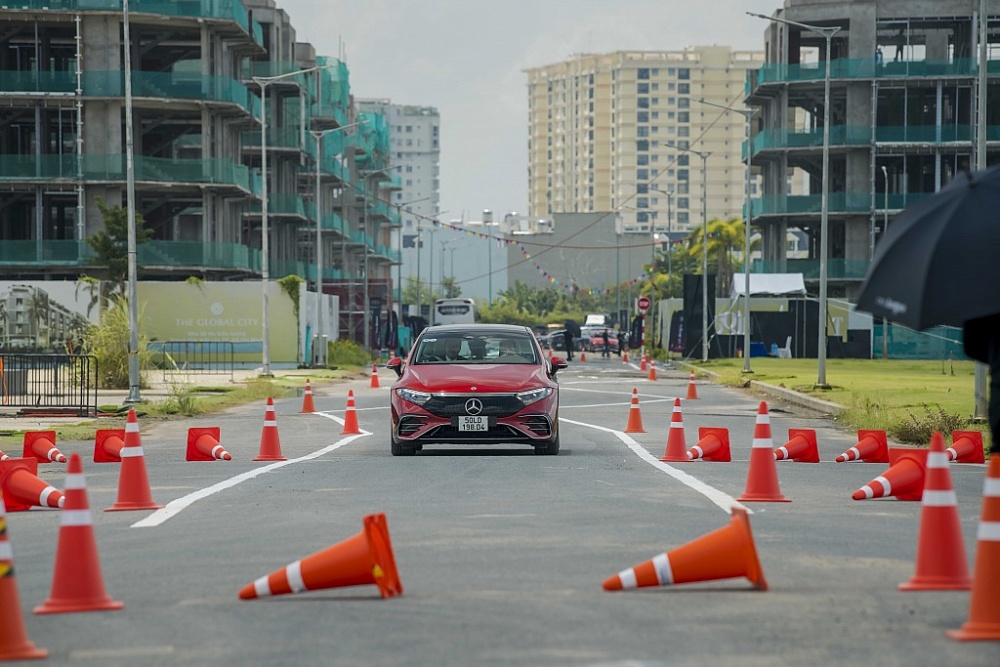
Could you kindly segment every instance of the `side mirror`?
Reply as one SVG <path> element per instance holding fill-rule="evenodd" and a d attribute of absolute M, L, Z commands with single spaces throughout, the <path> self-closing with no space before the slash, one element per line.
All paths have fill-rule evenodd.
<path fill-rule="evenodd" d="M 564 369 L 568 367 L 568 363 L 564 358 L 560 357 L 551 357 L 550 362 L 551 375 L 554 377 L 559 370 Z"/>
<path fill-rule="evenodd" d="M 387 368 L 391 369 L 396 373 L 397 377 L 401 377 L 402 373 L 403 363 L 403 359 L 399 357 L 392 357 L 386 364 Z"/>

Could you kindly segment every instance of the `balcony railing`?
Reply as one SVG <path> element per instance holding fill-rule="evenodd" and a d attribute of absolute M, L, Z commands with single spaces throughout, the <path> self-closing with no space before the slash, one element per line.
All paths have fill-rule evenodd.
<path fill-rule="evenodd" d="M 762 197 L 750 201 L 754 217 L 765 215 L 820 213 L 822 206 L 822 195 L 801 195 L 793 196 Z M 853 193 L 835 192 L 828 195 L 828 211 L 832 213 L 850 213 L 867 212 L 871 210 L 871 193 Z"/>
<path fill-rule="evenodd" d="M 231 20 L 250 34 L 247 10 L 240 0 L 129 0 L 130 12 L 169 16 Z M 100 11 L 121 13 L 123 6 L 122 0 L 10 0 L 4 4 L 6 12 L 21 9 L 36 11 Z"/>

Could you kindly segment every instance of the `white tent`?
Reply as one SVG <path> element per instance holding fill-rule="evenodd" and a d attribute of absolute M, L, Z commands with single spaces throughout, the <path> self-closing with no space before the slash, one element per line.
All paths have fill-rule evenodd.
<path fill-rule="evenodd" d="M 750 296 L 775 296 L 806 295 L 803 273 L 750 273 Z M 744 273 L 734 273 L 730 298 L 735 300 L 744 295 L 746 282 Z"/>

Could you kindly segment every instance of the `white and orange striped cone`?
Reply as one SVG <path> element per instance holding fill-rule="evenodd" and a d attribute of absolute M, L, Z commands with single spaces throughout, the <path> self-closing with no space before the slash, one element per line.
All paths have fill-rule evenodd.
<path fill-rule="evenodd" d="M 2 451 L 0 451 L 0 461 L 2 461 L 10 459 L 12 457 L 10 457 Z"/>
<path fill-rule="evenodd" d="M 396 566 L 384 513 L 363 517 L 363 531 L 355 536 L 292 563 L 258 579 L 239 590 L 239 598 L 245 600 L 315 590 L 370 584 L 377 585 L 383 599 L 404 594 Z"/>
<path fill-rule="evenodd" d="M 942 435 L 936 431 L 932 436 L 927 461 L 927 471 L 922 496 L 921 520 L 918 535 L 915 574 L 908 582 L 899 585 L 899 589 L 904 591 L 925 590 L 965 590 L 971 587 L 956 495 L 952 485 L 948 458 L 945 453 Z"/>
<path fill-rule="evenodd" d="M 121 461 L 120 451 L 124 448 L 125 429 L 101 429 L 96 431 L 95 440 L 95 445 L 93 459 L 95 463 L 116 463 Z"/>
<path fill-rule="evenodd" d="M 645 433 L 642 422 L 637 391 L 637 389 L 633 388 L 627 423 L 624 433 Z"/>
<path fill-rule="evenodd" d="M 189 429 L 187 438 L 186 461 L 197 461 L 232 460 L 231 454 L 220 444 L 221 432 L 220 427 L 197 427 Z"/>
<path fill-rule="evenodd" d="M 655 365 L 655 361 L 651 359 L 649 366 L 649 371 L 647 379 L 649 381 L 656 381 L 657 377 Z"/>
<path fill-rule="evenodd" d="M 952 431 L 952 446 L 946 450 L 948 460 L 960 463 L 976 463 L 981 464 L 985 463 L 985 456 L 982 433 L 978 431 Z"/>
<path fill-rule="evenodd" d="M 773 446 L 767 404 L 762 401 L 759 406 L 755 427 L 745 491 L 737 500 L 741 501 L 786 502 L 791 502 L 781 494 L 777 473 L 777 468 L 773 453 Z"/>
<path fill-rule="evenodd" d="M 316 412 L 314 404 L 313 395 L 310 381 L 307 377 L 304 391 L 303 406 L 299 413 L 312 413 Z"/>
<path fill-rule="evenodd" d="M 586 357 L 585 350 L 581 350 L 580 355 L 580 359 L 578 360 L 582 363 L 586 363 Z"/>
<path fill-rule="evenodd" d="M 51 462 L 66 463 L 67 459 L 65 455 L 56 447 L 55 443 L 56 435 L 55 431 L 40 431 L 36 432 L 27 432 L 24 434 L 23 447 L 23 457 L 35 457 L 39 462 L 46 463 Z"/>
<path fill-rule="evenodd" d="M 686 441 L 683 422 L 683 418 L 680 398 L 675 398 L 665 452 L 664 456 L 660 460 L 666 462 L 685 462 L 689 461 L 687 453 Z"/>
<path fill-rule="evenodd" d="M 119 483 L 117 499 L 114 505 L 104 511 L 118 511 L 158 509 L 162 507 L 153 501 L 150 487 L 135 409 L 130 409 L 125 427 L 125 445 L 120 452 L 122 461 L 119 473 Z"/>
<path fill-rule="evenodd" d="M 623 364 L 627 364 L 629 363 L 629 359 L 628 350 L 626 349 L 622 351 L 622 362 Z"/>
<path fill-rule="evenodd" d="M 355 400 L 353 390 L 349 390 L 347 400 L 343 429 L 342 428 L 341 435 L 357 434 L 361 434 L 357 418 Z"/>
<path fill-rule="evenodd" d="M 64 494 L 37 476 L 38 461 L 33 457 L 27 458 L 10 458 L 0 463 L 0 488 L 5 505 L 10 512 L 29 510 L 34 507 L 60 508 L 64 501 Z"/>
<path fill-rule="evenodd" d="M 118 610 L 123 608 L 123 603 L 112 599 L 105 590 L 93 528 L 80 454 L 74 453 L 70 457 L 65 486 L 66 499 L 60 514 L 60 525 L 52 587 L 49 598 L 41 605 L 33 609 L 36 614 Z"/>
<path fill-rule="evenodd" d="M 702 460 L 710 462 L 731 462 L 731 453 L 728 429 L 713 427 L 699 427 L 699 440 L 686 454 L 689 460 Z"/>
<path fill-rule="evenodd" d="M 852 496 L 853 500 L 863 500 L 893 496 L 900 500 L 909 501 L 921 501 L 926 475 L 927 449 L 894 447 L 889 449 L 890 468 L 854 492 Z"/>
<path fill-rule="evenodd" d="M 268 397 L 266 408 L 261 440 L 259 454 L 253 461 L 281 461 L 288 460 L 282 454 L 273 399 L 272 397 Z"/>
<path fill-rule="evenodd" d="M 1000 640 L 1000 570 L 997 566 L 1000 561 L 1000 453 L 993 452 L 990 457 L 983 492 L 983 501 L 977 539 L 971 588 L 970 611 L 968 621 L 959 629 L 946 631 L 947 636 L 956 640 Z"/>
<path fill-rule="evenodd" d="M 690 374 L 686 397 L 687 400 L 698 400 L 698 396 L 697 389 L 695 382 L 695 375 L 693 371 Z"/>
<path fill-rule="evenodd" d="M 718 529 L 669 552 L 661 554 L 647 561 L 622 571 L 602 582 L 604 590 L 613 591 L 654 586 L 662 586 L 739 577 L 747 577 L 757 590 L 767 590 L 767 584 L 755 549 L 747 512 L 744 508 L 733 507 L 730 524 Z"/>
<path fill-rule="evenodd" d="M 788 433 L 788 441 L 781 447 L 774 450 L 775 460 L 791 460 L 796 462 L 819 463 L 818 445 L 815 429 L 795 429 L 789 428 Z"/>
<path fill-rule="evenodd" d="M 0 616 L 3 620 L 0 624 L 0 661 L 8 661 L 46 658 L 49 654 L 46 650 L 37 648 L 28 638 L 23 618 L 14 569 L 13 555 L 7 532 L 6 508 L 0 498 Z"/>
<path fill-rule="evenodd" d="M 872 463 L 889 463 L 887 439 L 885 431 L 879 430 L 858 430 L 858 442 L 852 447 L 836 458 L 836 462 L 861 461 Z"/>
<path fill-rule="evenodd" d="M 381 387 L 380 386 L 378 377 L 377 364 L 373 364 L 372 369 L 370 385 L 370 388 L 376 389 Z"/>
<path fill-rule="evenodd" d="M 640 364 L 640 371 L 644 372 L 647 371 L 647 355 L 643 354 L 641 357 Z"/>

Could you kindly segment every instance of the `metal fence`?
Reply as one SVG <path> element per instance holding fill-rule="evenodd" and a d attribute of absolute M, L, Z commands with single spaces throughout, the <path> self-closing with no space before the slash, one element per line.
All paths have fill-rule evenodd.
<path fill-rule="evenodd" d="M 0 409 L 18 408 L 21 415 L 52 415 L 97 416 L 98 363 L 96 357 L 85 355 L 57 354 L 13 354 L 0 352 Z"/>
<path fill-rule="evenodd" d="M 167 374 L 174 372 L 204 374 L 228 374 L 233 380 L 235 367 L 235 344 L 230 341 L 153 341 L 146 344 L 151 355 L 153 365 Z"/>

